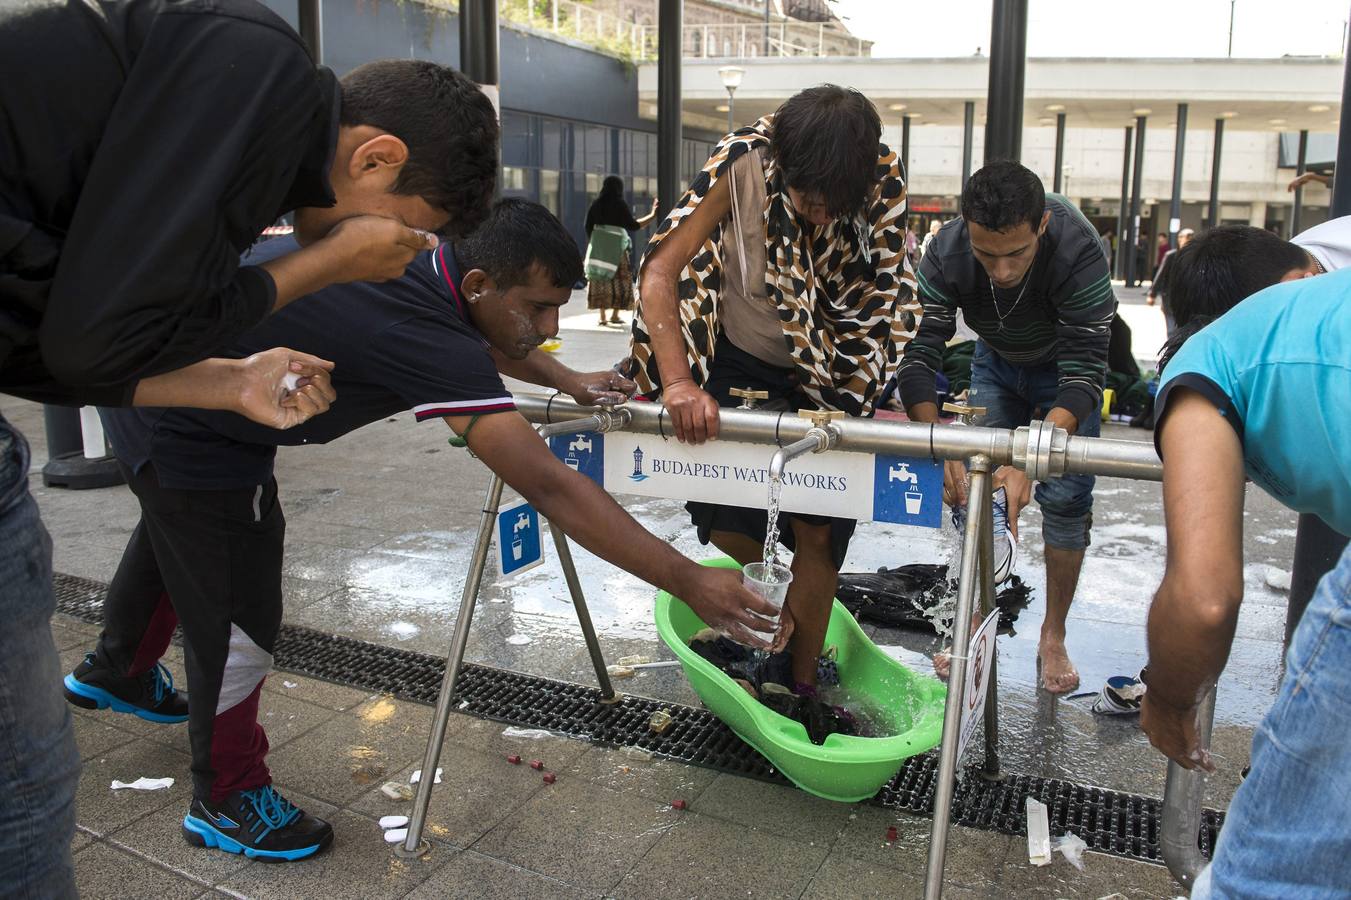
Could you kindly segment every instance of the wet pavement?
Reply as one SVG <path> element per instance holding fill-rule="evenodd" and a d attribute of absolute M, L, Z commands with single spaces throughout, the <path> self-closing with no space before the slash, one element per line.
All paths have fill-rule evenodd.
<path fill-rule="evenodd" d="M 177 834 L 188 782 L 185 729 L 78 711 L 76 724 L 86 768 L 80 794 L 78 862 L 84 896 L 124 896 L 128 874 L 162 896 L 494 896 L 920 896 L 929 822 L 868 806 L 829 803 L 794 790 L 660 760 L 639 765 L 619 752 L 571 740 L 511 741 L 493 724 L 454 715 L 444 764 L 449 777 L 433 799 L 433 854 L 427 861 L 396 861 L 381 841 L 375 818 L 401 809 L 377 791 L 384 777 L 406 777 L 423 753 L 431 709 L 278 672 L 266 685 L 262 715 L 274 748 L 270 761 L 279 784 L 310 807 L 334 815 L 340 842 L 324 860 L 277 868 L 188 848 Z M 447 653 L 488 474 L 483 464 L 446 444 L 447 429 L 400 414 L 325 447 L 282 448 L 276 470 L 287 521 L 286 622 L 443 657 Z M 1165 768 L 1132 719 L 1094 716 L 1088 699 L 1056 699 L 1036 690 L 1035 653 L 1044 593 L 1039 516 L 1034 503 L 1022 516 L 1018 571 L 1033 588 L 1033 601 L 1000 644 L 1000 745 L 1005 769 L 1161 797 Z M 1158 485 L 1103 477 L 1096 489 L 1093 537 L 1069 625 L 1068 647 L 1088 691 L 1143 664 L 1147 606 L 1163 572 L 1164 532 Z M 1252 727 L 1272 700 L 1279 677 L 1286 595 L 1270 585 L 1289 569 L 1296 518 L 1254 488 L 1246 508 L 1246 594 L 1234 649 L 1219 689 L 1214 744 L 1219 773 L 1208 784 L 1207 805 L 1224 808 L 1246 763 Z M 488 571 L 469 644 L 468 660 L 584 684 L 595 680 L 555 555 L 547 545 L 545 565 L 509 580 Z M 948 861 L 949 896 L 1171 896 L 1180 892 L 1163 868 L 1090 853 L 1082 875 L 1059 858 L 1050 869 L 1031 869 L 1020 838 L 955 828 Z M 31 483 L 54 541 L 55 570 L 108 582 L 137 518 L 136 504 L 125 487 L 84 493 L 43 488 L 36 468 Z M 574 546 L 578 570 L 608 661 L 631 653 L 670 659 L 652 626 L 652 588 Z M 945 562 L 956 549 L 955 533 L 867 523 L 856 532 L 845 569 L 859 572 L 911 562 Z M 576 297 L 565 313 L 561 360 L 580 369 L 609 368 L 627 346 L 622 330 L 599 327 Z M 695 559 L 715 554 L 697 543 L 680 503 L 619 495 L 617 499 L 644 526 Z M 657 669 L 616 683 L 625 692 L 690 704 L 698 702 L 678 669 Z M 1139 304 L 1140 293 L 1118 289 L 1142 360 L 1162 338 L 1161 314 Z M 870 637 L 918 668 L 940 645 L 935 637 L 868 626 Z M 67 669 L 91 646 L 98 629 L 59 616 L 53 628 Z M 45 460 L 40 407 L 6 399 L 3 407 Z M 176 776 L 174 789 L 147 794 L 111 793 L 109 778 Z M 502 761 L 508 749 L 546 759 L 559 780 L 544 786 L 537 773 Z M 1108 425 L 1103 436 L 1148 441 L 1150 433 Z M 888 824 L 900 827 L 895 844 L 882 840 Z M 174 648 L 167 663 L 181 673 L 181 652 Z M 679 814 L 668 806 L 677 796 L 691 805 Z"/>

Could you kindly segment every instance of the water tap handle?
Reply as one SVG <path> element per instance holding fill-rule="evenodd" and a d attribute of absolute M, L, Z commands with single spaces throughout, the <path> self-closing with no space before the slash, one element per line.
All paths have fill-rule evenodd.
<path fill-rule="evenodd" d="M 942 405 L 942 412 L 953 414 L 959 424 L 968 425 L 972 424 L 974 418 L 982 416 L 988 412 L 986 408 L 967 404 L 947 402 Z"/>
<path fill-rule="evenodd" d="M 729 393 L 733 396 L 741 398 L 742 403 L 736 408 L 746 410 L 755 410 L 757 402 L 768 400 L 769 396 L 768 391 L 736 388 L 730 388 Z"/>
<path fill-rule="evenodd" d="M 798 417 L 812 422 L 813 426 L 819 428 L 827 428 L 837 419 L 844 417 L 845 412 L 837 410 L 802 409 L 798 411 Z"/>

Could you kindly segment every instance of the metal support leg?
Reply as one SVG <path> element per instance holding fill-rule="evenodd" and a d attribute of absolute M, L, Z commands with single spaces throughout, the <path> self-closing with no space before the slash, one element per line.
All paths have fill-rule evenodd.
<path fill-rule="evenodd" d="M 461 600 L 431 731 L 424 756 L 421 779 L 418 785 L 406 840 L 395 848 L 396 855 L 407 858 L 425 855 L 431 847 L 422 837 L 435 779 L 435 775 L 450 714 L 452 699 L 465 652 L 475 605 L 477 600 L 503 490 L 503 480 L 494 473 L 488 486 L 479 529 Z"/>
<path fill-rule="evenodd" d="M 983 616 L 998 615 L 995 597 L 993 550 L 993 506 L 994 480 L 991 476 L 988 480 L 989 497 L 980 526 L 979 561 L 978 573 L 981 611 Z M 985 701 L 984 716 L 985 756 L 981 774 L 986 780 L 996 781 L 1001 779 L 998 746 L 998 686 L 997 653 L 991 653 L 989 661 L 989 680 Z"/>
<path fill-rule="evenodd" d="M 928 900 L 937 900 L 941 895 L 946 848 L 957 762 L 957 744 L 959 737 L 971 629 L 970 622 L 976 599 L 982 526 L 990 516 L 990 458 L 978 453 L 969 460 L 968 512 L 962 552 L 943 728 L 924 896 Z"/>
<path fill-rule="evenodd" d="M 550 521 L 549 527 L 588 651 L 591 657 L 604 702 L 611 703 L 619 699 L 612 685 L 578 577 L 576 572 L 567 537 L 562 528 Z"/>
<path fill-rule="evenodd" d="M 1168 765 L 1159 842 L 1164 860 L 1174 878 L 1184 887 L 1190 889 L 1206 863 L 1199 849 L 1198 840 L 1202 816 L 1201 806 L 1206 778 L 1202 770 L 1187 770 L 1171 760 Z M 1210 748 L 1216 689 L 1212 687 L 1200 704 L 1197 715 L 1197 734 L 1200 748 Z"/>

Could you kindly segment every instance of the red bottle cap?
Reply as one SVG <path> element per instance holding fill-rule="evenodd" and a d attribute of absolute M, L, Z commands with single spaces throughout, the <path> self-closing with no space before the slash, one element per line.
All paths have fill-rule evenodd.
<path fill-rule="evenodd" d="M 683 810 L 687 809 L 687 802 L 683 799 L 676 799 L 671 804 L 673 809 L 678 810 Z"/>
<path fill-rule="evenodd" d="M 538 770 L 542 770 L 544 767 L 544 763 L 540 760 L 536 759 L 530 761 L 529 766 L 533 769 Z"/>
<path fill-rule="evenodd" d="M 520 756 L 516 754 L 512 754 L 507 756 L 507 761 L 511 764 L 515 765 L 519 765 L 522 761 Z"/>
<path fill-rule="evenodd" d="M 556 775 L 550 772 L 546 772 L 543 776 L 543 782 L 547 784 L 551 784 L 555 783 L 556 779 Z"/>

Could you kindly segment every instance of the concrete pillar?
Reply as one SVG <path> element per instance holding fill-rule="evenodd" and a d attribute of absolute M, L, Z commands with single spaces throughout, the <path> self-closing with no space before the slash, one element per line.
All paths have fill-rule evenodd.
<path fill-rule="evenodd" d="M 1295 190 L 1293 203 L 1290 233 L 1291 238 L 1300 233 L 1302 229 L 1301 225 L 1303 192 L 1302 186 Z M 1297 157 L 1296 176 L 1303 175 L 1306 170 L 1306 163 L 1308 139 L 1308 129 L 1299 131 L 1298 152 Z"/>
<path fill-rule="evenodd" d="M 1025 74 L 1028 0 L 993 0 L 991 46 L 987 95 L 987 118 L 985 135 L 984 158 L 986 162 L 998 159 L 1020 160 Z"/>
<path fill-rule="evenodd" d="M 960 183 L 963 192 L 971 172 L 974 120 L 974 101 L 966 101 L 964 105 L 964 122 L 962 164 Z"/>
<path fill-rule="evenodd" d="M 1221 118 L 1216 118 L 1215 123 L 1212 166 L 1207 227 L 1212 229 L 1221 223 L 1219 192 L 1221 157 L 1225 120 Z"/>
<path fill-rule="evenodd" d="M 1124 143 L 1121 188 L 1116 235 L 1117 239 L 1117 250 L 1115 264 L 1115 276 L 1124 280 L 1126 260 L 1129 249 L 1127 242 L 1129 215 L 1129 192 L 1134 126 L 1126 126 L 1124 130 Z"/>
<path fill-rule="evenodd" d="M 1142 174 L 1146 133 L 1147 117 L 1142 115 L 1136 118 L 1134 154 L 1130 208 L 1128 254 L 1126 259 L 1125 280 L 1128 287 L 1136 287 L 1144 273 L 1136 271 L 1136 249 L 1139 233 L 1141 206 Z M 1146 248 L 1145 264 L 1148 268 L 1150 248 Z"/>
<path fill-rule="evenodd" d="M 308 47 L 311 55 L 316 65 L 322 63 L 322 7 L 321 0 L 298 0 L 298 32 Z"/>
<path fill-rule="evenodd" d="M 900 159 L 902 175 L 906 181 L 907 191 L 910 186 L 909 165 L 911 120 L 908 115 L 903 115 L 901 123 L 901 144 Z"/>
<path fill-rule="evenodd" d="M 1253 201 L 1250 205 L 1249 225 L 1260 228 L 1265 227 L 1267 208 L 1267 203 L 1264 201 Z"/>
<path fill-rule="evenodd" d="M 1066 113 L 1062 112 L 1057 114 L 1056 121 L 1056 133 L 1055 158 L 1053 176 L 1053 192 L 1062 193 L 1063 184 L 1064 150 Z"/>
<path fill-rule="evenodd" d="M 1179 103 L 1177 109 L 1175 136 L 1174 166 L 1168 228 L 1169 244 L 1171 249 L 1178 249 L 1178 233 L 1180 229 L 1182 179 L 1188 108 L 1187 103 Z"/>
<path fill-rule="evenodd" d="M 681 114 L 682 94 L 681 79 L 682 57 L 682 0 L 659 0 L 658 47 L 658 180 L 659 212 L 663 215 L 673 207 L 679 198 L 681 186 L 680 162 L 682 145 L 682 123 Z"/>

